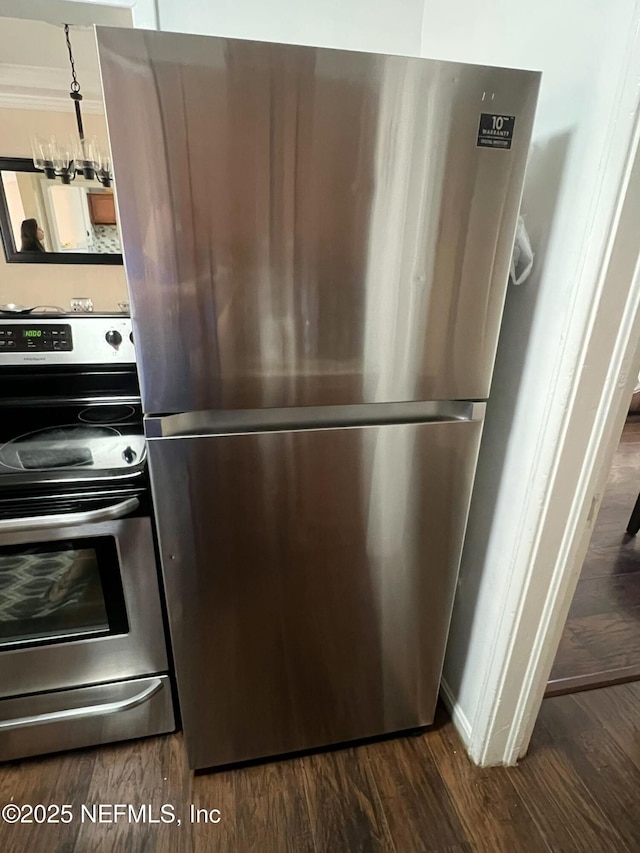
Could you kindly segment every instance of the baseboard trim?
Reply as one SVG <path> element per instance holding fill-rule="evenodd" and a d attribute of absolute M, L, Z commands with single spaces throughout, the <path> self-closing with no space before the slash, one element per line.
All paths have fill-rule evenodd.
<path fill-rule="evenodd" d="M 440 694 L 445 706 L 449 712 L 453 723 L 467 749 L 470 747 L 472 730 L 470 722 L 457 702 L 451 689 L 447 682 L 443 679 L 440 686 Z"/>
<path fill-rule="evenodd" d="M 545 691 L 544 698 L 601 688 L 640 680 L 640 665 L 631 667 L 625 667 L 613 670 L 597 672 L 578 676 L 550 680 Z"/>

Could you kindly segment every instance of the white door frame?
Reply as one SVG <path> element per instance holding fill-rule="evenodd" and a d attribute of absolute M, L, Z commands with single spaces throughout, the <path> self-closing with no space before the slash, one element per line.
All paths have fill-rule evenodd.
<path fill-rule="evenodd" d="M 637 84 L 640 74 L 639 8 L 628 51 L 621 56 L 620 97 L 612 114 L 611 135 L 617 139 L 603 159 L 601 179 L 594 193 L 594 217 L 584 245 L 586 258 L 575 286 L 581 297 L 566 318 L 566 343 L 556 371 L 560 380 L 548 395 L 548 408 L 564 406 L 560 432 L 555 424 L 546 423 L 539 436 L 539 452 L 532 478 L 546 478 L 545 501 L 523 508 L 523 529 L 535 529 L 531 542 L 524 535 L 513 553 L 513 564 L 525 566 L 508 591 L 496 591 L 504 602 L 502 619 L 495 629 L 492 658 L 489 662 L 474 720 L 456 719 L 455 700 L 451 709 L 473 760 L 482 765 L 513 764 L 526 752 L 580 573 L 640 365 L 640 119 L 640 95 Z M 616 188 L 614 205 L 606 202 L 612 186 Z"/>

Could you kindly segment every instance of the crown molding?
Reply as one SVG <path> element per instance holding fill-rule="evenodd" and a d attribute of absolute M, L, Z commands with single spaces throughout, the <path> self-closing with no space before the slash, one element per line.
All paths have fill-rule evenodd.
<path fill-rule="evenodd" d="M 70 75 L 68 70 L 64 68 L 20 65 L 0 64 L 0 107 L 6 108 L 71 112 L 73 108 L 69 94 Z M 104 114 L 104 108 L 99 77 L 96 73 L 84 73 L 81 80 L 83 98 L 82 103 L 82 110 L 88 114 Z"/>
<path fill-rule="evenodd" d="M 73 110 L 71 102 L 58 95 L 49 97 L 14 93 L 8 93 L 0 91 L 0 108 L 27 110 L 69 112 Z M 102 103 L 83 98 L 82 105 L 82 111 L 86 114 L 104 114 L 104 109 Z"/>

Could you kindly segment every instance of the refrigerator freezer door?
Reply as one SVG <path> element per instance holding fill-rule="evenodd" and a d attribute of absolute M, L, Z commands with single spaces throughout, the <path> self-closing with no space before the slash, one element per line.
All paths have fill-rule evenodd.
<path fill-rule="evenodd" d="M 181 710 L 190 763 L 193 768 L 216 766 L 430 724 L 434 712 L 482 423 L 460 421 L 150 439 L 149 454 Z"/>
<path fill-rule="evenodd" d="M 540 77 L 538 73 L 392 56 L 176 34 L 98 28 L 98 41 L 145 412 L 165 413 L 195 410 L 337 405 L 411 400 L 484 399 L 488 394 Z"/>

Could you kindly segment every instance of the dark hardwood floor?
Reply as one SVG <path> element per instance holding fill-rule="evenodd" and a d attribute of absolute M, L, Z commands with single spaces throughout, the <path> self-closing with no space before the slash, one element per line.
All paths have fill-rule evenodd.
<path fill-rule="evenodd" d="M 445 712 L 440 708 L 434 728 L 422 736 L 389 740 L 267 764 L 194 776 L 187 770 L 181 734 L 6 764 L 0 768 L 0 804 L 71 804 L 73 820 L 66 825 L 0 824 L 0 850 L 6 853 L 291 853 L 347 853 L 353 851 L 395 853 L 544 853 L 636 853 L 640 848 L 640 683 L 634 683 L 544 700 L 529 754 L 517 768 L 479 769 L 470 763 Z M 104 811 L 102 824 L 81 817 L 81 807 L 101 804 L 147 805 L 156 821 L 163 804 L 172 806 L 181 823 L 137 823 L 124 818 L 111 822 L 112 810 Z M 220 823 L 190 822 L 191 803 L 197 809 L 220 810 Z"/>
<path fill-rule="evenodd" d="M 640 533 L 634 537 L 626 535 L 626 527 L 640 489 L 640 415 L 633 415 L 627 420 L 611 469 L 601 507 L 551 674 L 548 694 L 582 687 L 640 678 Z"/>

